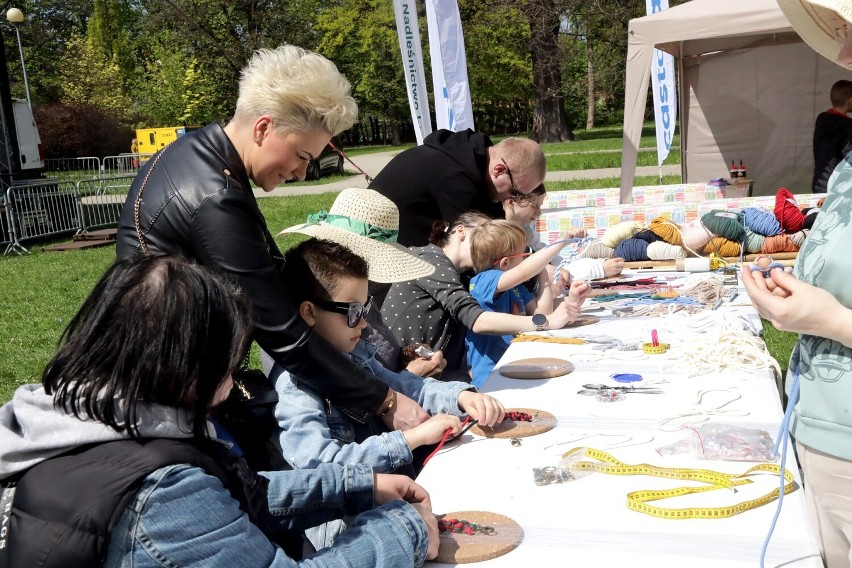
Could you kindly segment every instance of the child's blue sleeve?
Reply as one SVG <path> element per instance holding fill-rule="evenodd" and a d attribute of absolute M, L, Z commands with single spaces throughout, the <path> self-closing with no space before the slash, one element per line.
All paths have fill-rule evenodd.
<path fill-rule="evenodd" d="M 308 469 L 317 467 L 320 463 L 333 463 L 349 465 L 360 463 L 367 463 L 378 473 L 389 473 L 402 466 L 411 463 L 413 456 L 402 432 L 394 431 L 359 439 L 354 435 L 352 443 L 345 443 L 333 436 L 325 401 L 307 388 L 297 379 L 277 365 L 270 374 L 280 398 L 274 412 L 281 431 L 279 435 L 280 447 L 285 460 L 295 469 Z M 337 429 L 351 431 L 355 428 L 355 424 L 335 422 Z M 345 421 L 346 417 L 333 414 L 335 420 Z"/>

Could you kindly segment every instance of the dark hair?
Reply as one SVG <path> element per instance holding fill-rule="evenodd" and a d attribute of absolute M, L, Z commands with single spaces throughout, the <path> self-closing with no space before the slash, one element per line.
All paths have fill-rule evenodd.
<path fill-rule="evenodd" d="M 307 300 L 331 300 L 332 294 L 336 291 L 339 280 L 346 277 L 368 279 L 368 265 L 365 259 L 344 246 L 328 240 L 311 238 L 285 252 L 285 287 L 295 305 Z"/>
<path fill-rule="evenodd" d="M 58 350 L 43 372 L 43 383 L 47 394 L 53 393 L 55 404 L 78 417 L 87 416 L 135 438 L 139 437 L 137 405 L 155 404 L 185 409 L 190 416 L 193 436 L 205 437 L 207 416 L 218 387 L 239 365 L 250 343 L 252 329 L 249 304 L 236 288 L 206 269 L 179 257 L 156 254 L 146 254 L 117 262 L 107 270 L 63 333 Z"/>
<path fill-rule="evenodd" d="M 840 80 L 835 82 L 831 88 L 830 95 L 832 106 L 837 107 L 845 104 L 852 95 L 852 81 L 846 80 Z"/>
<path fill-rule="evenodd" d="M 433 223 L 430 233 L 429 242 L 437 246 L 442 247 L 449 241 L 449 237 L 452 233 L 451 228 L 458 225 L 462 225 L 467 228 L 473 228 L 491 219 L 487 214 L 477 211 L 469 211 L 459 215 L 450 222 L 442 220 L 438 220 Z"/>

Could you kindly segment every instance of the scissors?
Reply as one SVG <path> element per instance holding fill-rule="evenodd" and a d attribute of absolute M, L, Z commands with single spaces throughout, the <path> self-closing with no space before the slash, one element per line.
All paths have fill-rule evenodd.
<path fill-rule="evenodd" d="M 602 391 L 607 390 L 612 390 L 627 394 L 627 393 L 648 394 L 661 394 L 665 392 L 661 389 L 646 387 L 618 386 L 612 386 L 601 384 L 584 384 L 583 389 L 578 391 L 578 394 L 589 396 L 593 396 Z"/>

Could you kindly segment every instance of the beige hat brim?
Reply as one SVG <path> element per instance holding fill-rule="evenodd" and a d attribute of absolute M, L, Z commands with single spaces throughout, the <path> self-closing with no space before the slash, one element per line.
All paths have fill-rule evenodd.
<path fill-rule="evenodd" d="M 803 40 L 807 44 L 818 53 L 841 67 L 851 68 L 838 62 L 838 56 L 845 39 L 836 33 L 835 27 L 841 20 L 852 24 L 847 18 L 852 16 L 852 3 L 847 0 L 778 0 L 779 7 L 790 22 L 795 31 Z"/>
<path fill-rule="evenodd" d="M 283 230 L 278 234 L 291 233 L 298 233 L 321 239 L 328 240 L 344 246 L 367 261 L 369 269 L 369 280 L 379 283 L 391 283 L 407 281 L 431 275 L 435 269 L 433 265 L 412 254 L 403 246 L 395 243 L 387 243 L 352 233 L 323 223 L 297 225 Z"/>

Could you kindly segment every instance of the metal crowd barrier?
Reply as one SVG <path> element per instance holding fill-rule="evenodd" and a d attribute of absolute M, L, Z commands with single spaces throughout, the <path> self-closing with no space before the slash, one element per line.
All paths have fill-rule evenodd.
<path fill-rule="evenodd" d="M 6 247 L 5 254 L 12 252 L 28 252 L 21 242 L 31 239 L 78 231 L 80 227 L 80 212 L 77 188 L 73 182 L 41 182 L 31 184 L 9 187 L 6 193 L 6 204 L 11 242 Z"/>
<path fill-rule="evenodd" d="M 69 181 L 78 179 L 95 177 L 101 175 L 101 160 L 97 157 L 80 157 L 78 158 L 65 158 L 45 159 L 43 168 L 46 177 L 59 179 L 63 181 Z"/>
<path fill-rule="evenodd" d="M 141 154 L 137 153 L 133 154 L 128 153 L 117 156 L 110 156 L 104 157 L 101 166 L 100 175 L 109 176 L 131 175 L 138 173 L 140 167 L 153 155 L 148 153 Z"/>
<path fill-rule="evenodd" d="M 122 210 L 135 175 L 126 175 L 117 177 L 80 180 L 77 184 L 81 215 L 79 232 L 87 232 L 117 225 Z"/>
<path fill-rule="evenodd" d="M 23 243 L 29 240 L 71 233 L 84 233 L 117 225 L 125 201 L 135 175 L 99 177 L 77 181 L 42 182 L 10 187 L 6 193 L 4 219 L 6 223 L 0 225 L 3 230 L 0 239 L 5 248 L 4 254 L 29 252 Z"/>

